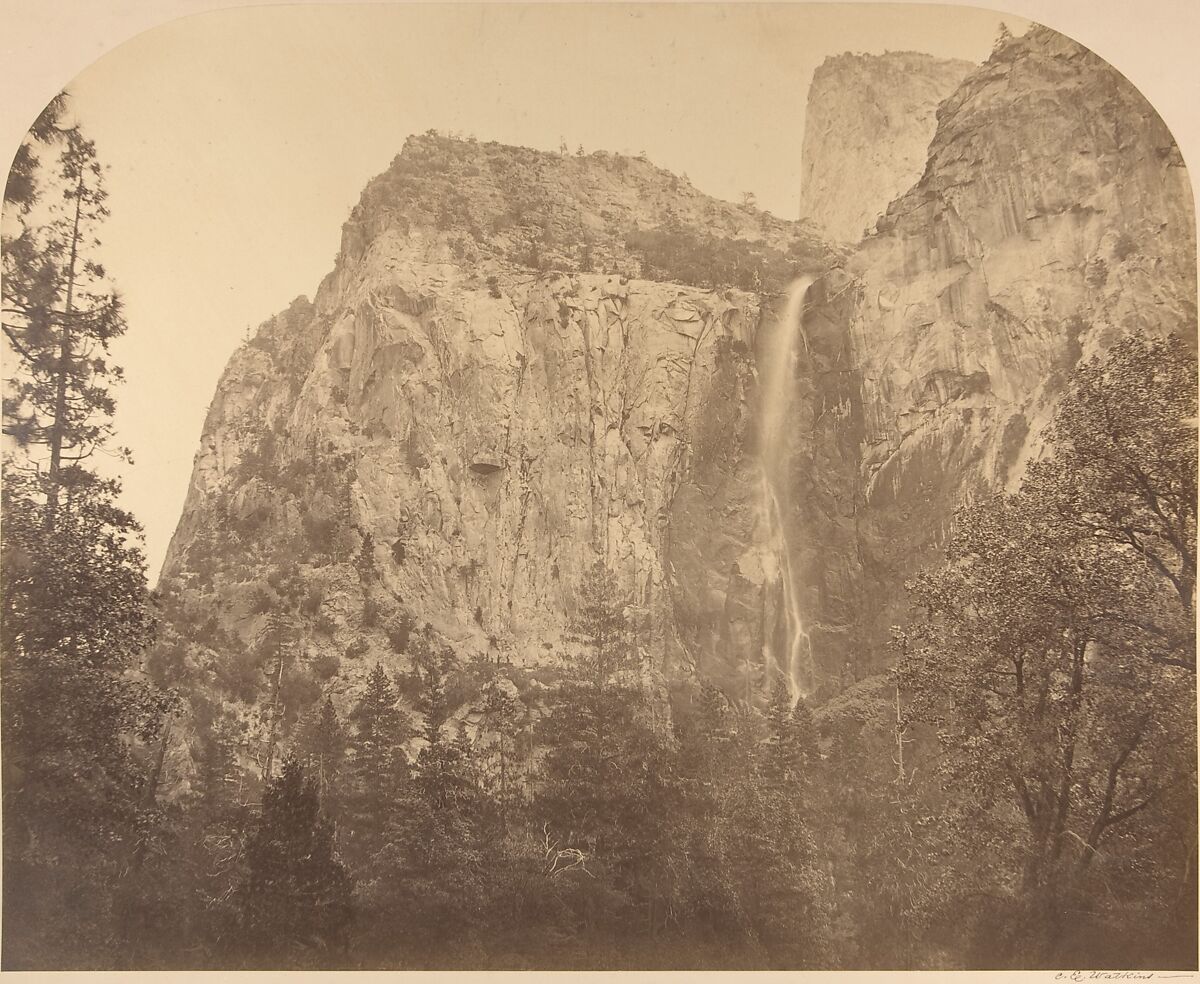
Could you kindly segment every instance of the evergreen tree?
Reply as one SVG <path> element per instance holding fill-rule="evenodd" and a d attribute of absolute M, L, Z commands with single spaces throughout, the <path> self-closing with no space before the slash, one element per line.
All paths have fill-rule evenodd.
<path fill-rule="evenodd" d="M 249 964 L 262 967 L 335 966 L 344 961 L 352 915 L 352 879 L 336 856 L 334 825 L 322 814 L 317 783 L 293 757 L 286 758 L 280 775 L 270 781 L 264 793 L 261 817 L 245 848 L 246 877 L 239 892 L 245 946 Z"/>
<path fill-rule="evenodd" d="M 356 561 L 356 566 L 362 585 L 369 585 L 377 576 L 377 571 L 374 554 L 375 543 L 371 532 L 363 530 L 361 544 Z"/>
<path fill-rule="evenodd" d="M 328 696 L 302 730 L 299 743 L 300 755 L 306 766 L 315 777 L 328 812 L 330 800 L 335 793 L 338 778 L 347 748 L 347 738 L 332 702 L 332 698 Z"/>
<path fill-rule="evenodd" d="M 63 107 L 61 98 L 48 107 L 29 138 L 16 184 L 6 186 L 6 204 L 14 204 L 17 233 L 4 239 L 3 331 L 16 359 L 16 370 L 3 401 L 4 431 L 27 454 L 36 457 L 38 448 L 48 457 L 45 490 L 49 506 L 44 519 L 51 526 L 57 521 L 58 503 L 63 494 L 95 480 L 78 465 L 107 444 L 113 434 L 111 419 L 115 406 L 110 386 L 122 378 L 122 370 L 108 361 L 110 343 L 126 330 L 119 300 L 95 254 L 98 227 L 107 216 L 101 166 L 93 144 L 77 125 L 65 129 L 58 123 Z M 52 186 L 47 176 L 37 172 L 35 145 L 40 137 L 59 149 L 58 170 Z M 44 209 L 33 208 L 38 198 L 49 199 Z"/>
<path fill-rule="evenodd" d="M 515 687 L 508 681 L 500 677 L 494 677 L 484 686 L 482 694 L 483 699 L 478 709 L 493 739 L 494 759 L 495 764 L 489 775 L 494 787 L 494 794 L 499 806 L 502 820 L 515 799 L 519 788 L 516 780 L 515 755 L 523 721 L 527 713 L 525 706 L 515 692 Z"/>
<path fill-rule="evenodd" d="M 423 717 L 420 735 L 424 742 L 399 806 L 388 814 L 382 833 L 384 846 L 377 855 L 376 871 L 380 875 L 371 899 L 381 925 L 402 923 L 414 934 L 445 948 L 471 928 L 474 909 L 483 895 L 481 869 L 484 853 L 480 791 L 471 744 L 462 730 L 452 739 L 445 731 L 452 710 L 451 677 L 458 665 L 452 649 L 437 644 L 428 625 L 409 642 L 414 667 L 406 682 Z M 387 945 L 371 939 L 368 946 Z"/>
<path fill-rule="evenodd" d="M 284 700 L 284 681 L 289 665 L 293 660 L 296 641 L 295 600 L 286 590 L 286 584 L 282 589 L 278 606 L 271 611 L 256 642 L 260 661 L 265 664 L 268 688 L 268 701 L 260 763 L 262 780 L 266 782 L 273 778 L 276 753 L 285 713 Z"/>
<path fill-rule="evenodd" d="M 599 562 L 586 572 L 580 591 L 580 603 L 571 623 L 570 639 L 575 650 L 563 656 L 569 676 L 555 691 L 553 712 L 541 727 L 549 749 L 544 769 L 546 781 L 541 798 L 564 827 L 560 832 L 570 840 L 583 839 L 592 850 L 603 850 L 607 841 L 621 837 L 614 828 L 619 807 L 613 792 L 627 793 L 616 770 L 625 741 L 638 729 L 635 720 L 641 694 L 629 682 L 632 659 L 629 627 L 624 616 L 624 605 L 613 577 Z"/>
<path fill-rule="evenodd" d="M 377 663 L 369 676 L 366 688 L 349 715 L 352 729 L 349 739 L 350 757 L 347 782 L 343 794 L 347 853 L 357 869 L 366 869 L 384 842 L 388 818 L 399 806 L 409 765 L 404 746 L 414 733 L 409 717 L 398 705 L 398 695 L 382 666 Z"/>
<path fill-rule="evenodd" d="M 117 297 L 95 257 L 96 230 L 107 214 L 101 164 L 79 126 L 64 126 L 65 96 L 48 105 L 22 146 L 6 187 L 3 250 L 3 332 L 12 357 L 3 405 L 3 431 L 11 440 L 4 462 L 0 580 L 2 595 L 5 916 L 4 965 L 18 967 L 119 959 L 119 910 L 128 911 L 129 879 L 140 870 L 148 842 L 157 836 L 161 815 L 154 803 L 160 730 L 171 699 L 138 680 L 134 672 L 155 631 L 137 522 L 115 504 L 120 486 L 85 469 L 84 462 L 112 436 L 113 399 L 109 387 L 122 373 L 107 361 L 109 343 L 125 330 Z M 46 164 L 50 154 L 57 154 L 56 170 Z"/>
<path fill-rule="evenodd" d="M 570 631 L 574 649 L 563 657 L 568 675 L 552 696 L 552 714 L 542 722 L 541 735 L 548 747 L 535 809 L 561 844 L 584 853 L 594 877 L 605 879 L 611 896 L 607 911 L 601 912 L 591 899 L 582 918 L 590 924 L 612 919 L 640 932 L 660 932 L 673 884 L 670 817 L 676 813 L 678 792 L 674 767 L 673 736 L 656 726 L 652 699 L 643 689 L 625 603 L 612 573 L 598 562 L 585 574 Z"/>
<path fill-rule="evenodd" d="M 450 675 L 456 667 L 455 653 L 448 647 L 436 645 L 427 626 L 416 639 L 413 648 L 413 665 L 412 678 L 416 693 L 415 705 L 424 717 L 421 734 L 426 744 L 419 753 L 414 774 L 414 781 L 419 795 L 434 810 L 454 808 L 471 800 L 476 792 L 471 770 L 470 746 L 464 744 L 462 732 L 456 741 L 447 741 L 445 726 L 452 709 L 450 699 Z"/>
<path fill-rule="evenodd" d="M 377 782 L 396 772 L 398 759 L 402 764 L 406 757 L 400 747 L 412 736 L 412 726 L 406 714 L 397 706 L 398 694 L 382 665 L 377 662 L 368 679 L 366 687 L 350 715 L 354 730 L 351 740 L 358 768 Z"/>

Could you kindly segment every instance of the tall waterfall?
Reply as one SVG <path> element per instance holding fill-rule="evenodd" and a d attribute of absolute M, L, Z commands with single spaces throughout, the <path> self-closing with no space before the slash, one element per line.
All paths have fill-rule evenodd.
<path fill-rule="evenodd" d="M 764 659 L 769 672 L 778 672 L 784 676 L 794 703 L 811 688 L 812 664 L 811 641 L 804 625 L 799 598 L 800 587 L 794 573 L 786 519 L 791 513 L 793 491 L 788 466 L 790 457 L 789 422 L 795 417 L 792 413 L 797 347 L 805 343 L 803 324 L 805 297 L 813 278 L 801 277 L 791 285 L 785 310 L 760 358 L 761 398 L 759 408 L 759 448 L 761 475 L 761 502 L 767 540 L 764 553 L 765 576 L 779 585 L 785 631 L 780 645 L 778 624 L 767 627 L 764 645 Z"/>

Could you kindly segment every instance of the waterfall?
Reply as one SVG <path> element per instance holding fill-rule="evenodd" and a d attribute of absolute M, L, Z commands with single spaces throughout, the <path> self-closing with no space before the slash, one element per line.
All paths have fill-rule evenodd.
<path fill-rule="evenodd" d="M 813 278 L 801 277 L 791 285 L 786 306 L 766 347 L 760 349 L 759 451 L 761 478 L 761 513 L 765 523 L 764 575 L 779 585 L 786 631 L 783 646 L 777 647 L 778 627 L 770 626 L 764 642 L 764 661 L 768 670 L 783 674 L 794 703 L 810 689 L 812 675 L 811 641 L 804 625 L 788 536 L 788 517 L 792 510 L 792 484 L 789 480 L 789 433 L 798 345 L 804 344 L 803 320 L 805 297 Z"/>

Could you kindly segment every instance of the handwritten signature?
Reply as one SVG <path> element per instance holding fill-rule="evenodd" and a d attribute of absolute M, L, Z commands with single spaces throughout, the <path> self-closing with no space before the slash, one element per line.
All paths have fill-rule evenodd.
<path fill-rule="evenodd" d="M 1054 980 L 1059 981 L 1084 982 L 1089 981 L 1128 981 L 1189 979 L 1197 977 L 1196 973 L 1171 973 L 1151 971 L 1125 971 L 1074 970 L 1056 972 Z"/>

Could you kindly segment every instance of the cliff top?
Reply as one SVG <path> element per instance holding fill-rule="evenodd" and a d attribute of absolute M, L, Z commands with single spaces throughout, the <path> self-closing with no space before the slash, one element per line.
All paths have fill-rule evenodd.
<path fill-rule="evenodd" d="M 493 261 L 541 270 L 593 271 L 680 282 L 705 287 L 735 286 L 747 289 L 780 290 L 797 275 L 825 269 L 839 257 L 810 223 L 783 220 L 753 206 L 720 201 L 697 190 L 685 176 L 678 176 L 644 159 L 603 151 L 554 153 L 429 132 L 409 137 L 387 170 L 369 182 L 343 231 L 342 257 L 358 255 L 386 228 L 439 239 L 448 250 L 446 260 L 475 264 Z"/>
<path fill-rule="evenodd" d="M 814 72 L 814 80 L 820 76 L 835 74 L 846 71 L 859 71 L 865 66 L 877 66 L 887 69 L 917 69 L 923 71 L 944 67 L 948 71 L 956 71 L 964 75 L 976 67 L 976 63 L 963 59 L 944 58 L 922 52 L 905 50 L 901 51 L 887 51 L 881 54 L 846 52 L 826 57 Z"/>
<path fill-rule="evenodd" d="M 904 51 L 875 55 L 846 53 L 827 58 L 815 71 L 808 95 L 801 163 L 800 214 L 814 220 L 828 235 L 842 242 L 856 242 L 894 198 L 908 190 L 919 178 L 925 167 L 929 145 L 936 127 L 936 109 L 976 66 L 969 61 L 945 59 L 918 52 Z"/>

